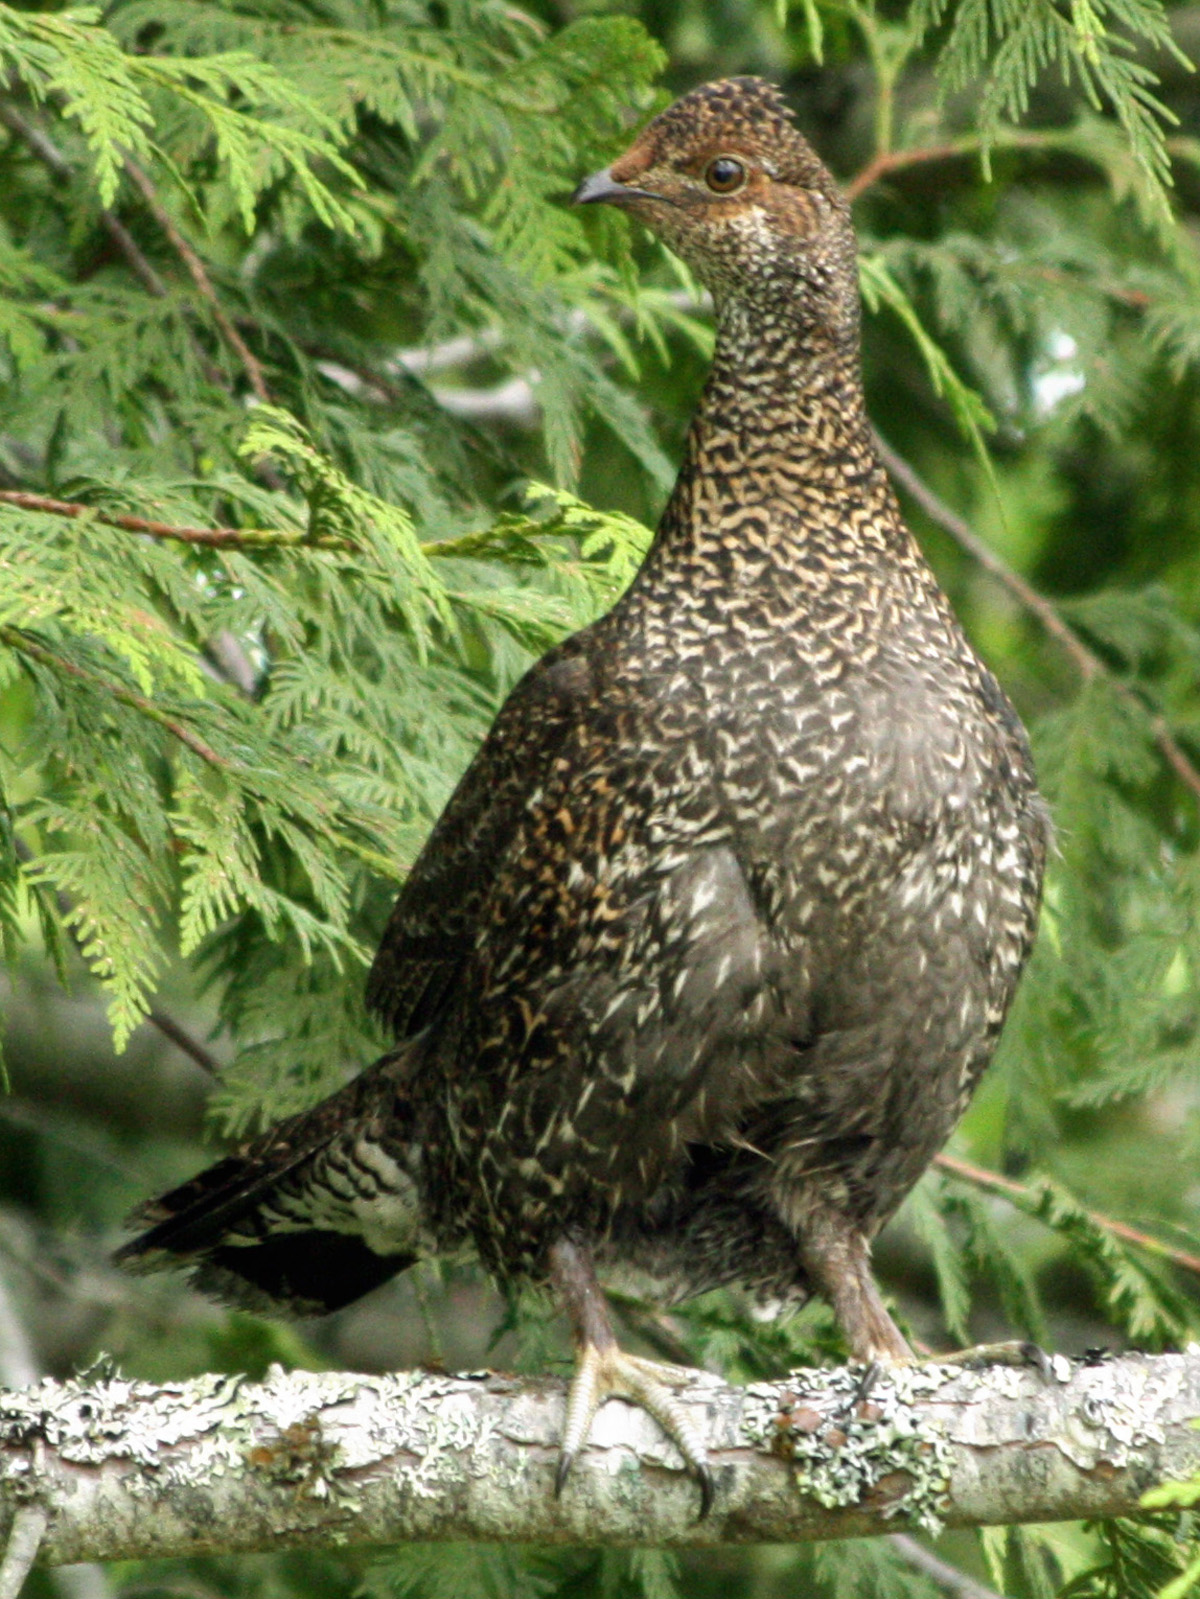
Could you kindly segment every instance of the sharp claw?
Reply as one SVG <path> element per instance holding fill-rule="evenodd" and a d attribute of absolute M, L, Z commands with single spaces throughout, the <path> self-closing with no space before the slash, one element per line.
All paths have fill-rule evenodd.
<path fill-rule="evenodd" d="M 1040 1346 L 1030 1340 L 1020 1344 L 1020 1354 L 1027 1363 L 1036 1368 L 1042 1379 L 1046 1381 L 1051 1380 L 1054 1374 L 1052 1364 L 1049 1356 Z"/>
<path fill-rule="evenodd" d="M 669 1389 L 690 1384 L 696 1375 L 690 1368 L 664 1364 L 624 1353 L 617 1345 L 590 1254 L 586 1248 L 563 1238 L 550 1251 L 551 1271 L 571 1321 L 576 1347 L 575 1373 L 568 1388 L 555 1485 L 556 1498 L 561 1494 L 577 1454 L 585 1448 L 596 1412 L 607 1398 L 617 1397 L 641 1408 L 656 1421 L 683 1456 L 686 1465 L 699 1481 L 701 1492 L 701 1520 L 709 1514 L 714 1501 L 715 1484 L 706 1462 L 705 1442 L 696 1424 Z"/>
<path fill-rule="evenodd" d="M 714 1503 L 715 1483 L 705 1461 L 704 1443 L 690 1419 L 668 1391 L 668 1385 L 683 1385 L 695 1375 L 685 1368 L 668 1366 L 623 1353 L 615 1346 L 587 1345 L 580 1353 L 567 1399 L 562 1440 L 555 1481 L 555 1497 L 561 1496 L 573 1465 L 588 1438 L 595 1413 L 607 1397 L 620 1397 L 644 1410 L 655 1419 L 682 1454 L 688 1470 L 697 1478 L 701 1492 L 700 1520 L 708 1515 Z"/>
<path fill-rule="evenodd" d="M 883 1374 L 883 1363 L 877 1359 L 873 1359 L 867 1364 L 850 1400 L 851 1407 L 867 1399 L 873 1389 Z"/>

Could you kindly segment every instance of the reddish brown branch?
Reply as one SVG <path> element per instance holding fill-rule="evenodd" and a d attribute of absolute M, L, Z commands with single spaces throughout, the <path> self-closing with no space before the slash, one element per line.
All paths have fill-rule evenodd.
<path fill-rule="evenodd" d="M 222 336 L 241 362 L 255 395 L 264 403 L 271 403 L 271 395 L 260 364 L 222 307 L 207 271 L 199 256 L 180 231 L 162 203 L 150 178 L 130 157 L 124 160 L 124 170 L 142 194 L 149 209 L 182 261 L 202 298 L 208 303 L 212 315 Z"/>
<path fill-rule="evenodd" d="M 987 141 L 978 136 L 969 136 L 940 144 L 885 151 L 871 158 L 845 186 L 843 191 L 847 199 L 852 202 L 887 175 L 914 167 L 982 153 L 986 150 L 1052 150 L 1055 146 L 1055 135 L 1044 131 L 1009 129 L 999 136 Z"/>
<path fill-rule="evenodd" d="M 217 525 L 209 528 L 170 524 L 129 514 L 109 512 L 83 504 L 17 490 L 0 490 L 0 504 L 10 504 L 26 510 L 74 518 L 88 516 L 102 524 L 157 538 L 210 547 L 258 548 L 276 546 L 294 547 L 299 546 L 351 550 L 356 548 L 350 541 L 333 536 L 269 529 L 241 529 Z"/>
<path fill-rule="evenodd" d="M 939 145 L 889 151 L 875 156 L 845 185 L 843 191 L 846 198 L 852 202 L 888 174 L 918 165 L 951 159 L 973 153 L 979 148 L 977 140 L 960 140 Z"/>
<path fill-rule="evenodd" d="M 942 1152 L 935 1157 L 934 1164 L 950 1175 L 986 1191 L 1002 1195 L 1030 1207 L 1035 1206 L 1037 1195 L 1029 1187 L 1017 1181 Z M 1169 1245 L 1150 1234 L 1094 1211 L 1086 1211 L 1088 1219 L 1099 1228 L 1181 1268 L 1200 1275 L 1200 1257 Z"/>

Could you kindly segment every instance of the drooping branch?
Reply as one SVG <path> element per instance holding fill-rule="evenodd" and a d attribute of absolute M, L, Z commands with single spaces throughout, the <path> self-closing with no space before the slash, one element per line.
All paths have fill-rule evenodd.
<path fill-rule="evenodd" d="M 1180 1355 L 1128 1356 L 1087 1365 L 1055 1357 L 1048 1377 L 1029 1369 L 920 1366 L 881 1375 L 863 1400 L 856 1396 L 862 1373 L 846 1368 L 795 1373 L 785 1382 L 734 1387 L 699 1372 L 682 1396 L 708 1438 L 718 1488 L 713 1514 L 699 1521 L 697 1488 L 649 1417 L 621 1402 L 606 1405 L 561 1500 L 552 1494 L 564 1384 L 496 1375 L 270 1373 L 265 1383 L 214 1375 L 160 1387 L 124 1380 L 52 1382 L 0 1395 L 0 1529 L 28 1528 L 31 1508 L 47 1514 L 40 1554 L 47 1563 L 430 1539 L 643 1545 L 694 1545 L 890 1534 L 905 1526 L 974 1525 L 1116 1515 L 1135 1511 L 1144 1489 L 1200 1469 L 1200 1345 Z"/>
<path fill-rule="evenodd" d="M 22 630 L 0 624 L 0 643 L 54 671 L 84 682 L 152 720 L 209 765 L 225 771 L 232 769 L 234 763 L 219 755 L 210 745 L 182 723 L 166 714 L 150 699 L 87 670 L 54 652 Z"/>
<path fill-rule="evenodd" d="M 943 1152 L 934 1157 L 934 1164 L 949 1175 L 976 1188 L 1008 1198 L 1027 1211 L 1033 1210 L 1039 1201 L 1036 1188 L 955 1156 Z M 1154 1235 L 1098 1212 L 1087 1211 L 1088 1220 L 1096 1226 L 1148 1253 L 1192 1273 L 1200 1275 L 1200 1256 L 1172 1245 Z"/>
<path fill-rule="evenodd" d="M 60 182 L 69 181 L 72 176 L 70 164 L 51 138 L 6 100 L 0 100 L 0 122 L 20 139 Z M 99 221 L 120 253 L 149 294 L 156 298 L 164 298 L 168 292 L 160 276 L 146 258 L 121 220 L 107 207 L 99 211 Z"/>
<path fill-rule="evenodd" d="M 261 403 L 271 403 L 271 395 L 260 363 L 242 337 L 221 304 L 202 260 L 183 235 L 164 206 L 151 179 L 131 158 L 125 158 L 124 167 L 127 175 L 141 193 L 148 208 L 188 272 L 200 296 L 205 300 L 222 337 L 241 363 L 254 393 Z"/>

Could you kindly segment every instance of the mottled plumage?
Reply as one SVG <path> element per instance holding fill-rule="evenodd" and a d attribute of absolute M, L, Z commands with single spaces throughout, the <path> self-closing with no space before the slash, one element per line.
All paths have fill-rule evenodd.
<path fill-rule="evenodd" d="M 700 88 L 660 115 L 612 168 L 581 184 L 577 200 L 620 204 L 664 237 L 714 293 L 718 330 L 713 366 L 689 434 L 681 474 L 642 570 L 612 612 L 550 653 L 519 683 L 443 814 L 396 904 L 372 972 L 367 996 L 402 1044 L 339 1095 L 151 1207 L 152 1228 L 125 1253 L 189 1258 L 226 1286 L 240 1276 L 271 1297 L 309 1305 L 342 1303 L 421 1253 L 473 1244 L 496 1276 L 555 1280 L 572 1315 L 582 1359 L 565 1446 L 568 1463 L 602 1394 L 620 1391 L 647 1404 L 699 1466 L 694 1444 L 648 1365 L 615 1352 L 590 1274 L 632 1272 L 666 1300 L 729 1282 L 796 1301 L 814 1287 L 832 1300 L 853 1356 L 903 1358 L 907 1350 L 869 1278 L 868 1245 L 950 1133 L 990 1056 L 1033 934 L 1047 834 L 1025 736 L 1001 689 L 971 650 L 901 516 L 872 444 L 859 375 L 859 317 L 854 239 L 845 202 L 768 84 L 741 78 Z M 313 1269 L 281 1240 L 302 1231 Z M 345 1238 L 344 1269 L 328 1266 Z"/>

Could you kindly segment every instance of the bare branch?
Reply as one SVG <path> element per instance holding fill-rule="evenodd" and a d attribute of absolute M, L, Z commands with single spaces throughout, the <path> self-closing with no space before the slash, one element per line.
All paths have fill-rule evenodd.
<path fill-rule="evenodd" d="M 433 373 L 466 364 L 498 349 L 504 344 L 504 334 L 499 328 L 485 329 L 474 335 L 461 334 L 434 345 L 401 350 L 396 353 L 395 362 L 412 375 L 426 377 Z"/>
<path fill-rule="evenodd" d="M 241 362 L 255 395 L 264 403 L 271 403 L 271 395 L 260 364 L 222 307 L 202 260 L 183 235 L 162 203 L 151 179 L 131 158 L 126 158 L 124 165 L 125 171 L 143 196 L 149 209 L 183 263 L 202 298 L 208 303 L 212 315 L 222 336 Z"/>
<path fill-rule="evenodd" d="M 907 1534 L 893 1534 L 889 1540 L 893 1548 L 910 1566 L 924 1574 L 953 1599 L 1003 1599 L 994 1590 L 985 1586 L 941 1559 Z"/>
<path fill-rule="evenodd" d="M 1200 1463 L 1200 1345 L 1184 1353 L 1082 1364 L 1054 1356 L 1052 1377 L 1006 1367 L 974 1371 L 942 1365 L 899 1368 L 879 1376 L 868 1401 L 854 1401 L 862 1375 L 852 1367 L 797 1372 L 787 1382 L 735 1387 L 700 1373 L 680 1395 L 707 1437 L 718 1486 L 714 1513 L 699 1521 L 697 1487 L 648 1415 L 622 1403 L 607 1404 L 561 1500 L 552 1493 L 565 1390 L 562 1382 L 496 1375 L 289 1373 L 275 1367 L 262 1384 L 217 1374 L 161 1387 L 124 1380 L 56 1382 L 0 1395 L 0 1528 L 30 1505 L 49 1515 L 42 1555 L 47 1563 L 434 1539 L 625 1545 L 702 1545 L 892 1534 L 905 1525 L 977 1525 L 1116 1515 L 1135 1511 L 1146 1487 L 1191 1476 Z M 983 1599 L 956 1574 L 960 1599 Z"/>
<path fill-rule="evenodd" d="M 878 154 L 863 166 L 858 173 L 843 186 L 843 194 L 851 203 L 886 176 L 892 173 L 919 165 L 945 161 L 976 153 L 980 147 L 980 140 L 974 136 L 934 146 L 892 150 Z"/>
<path fill-rule="evenodd" d="M 165 1037 L 190 1058 L 205 1072 L 214 1077 L 219 1076 L 222 1068 L 216 1057 L 195 1039 L 193 1035 L 169 1014 L 158 1007 L 152 1007 L 146 1019 Z"/>
<path fill-rule="evenodd" d="M 514 377 L 501 384 L 484 389 L 436 387 L 432 391 L 442 408 L 463 420 L 474 422 L 499 421 L 521 428 L 533 428 L 540 422 L 541 411 L 532 382 L 522 377 Z"/>
<path fill-rule="evenodd" d="M 1083 678 L 1087 680 L 1104 670 L 1103 663 L 1083 643 L 1051 603 L 1008 566 L 998 554 L 972 530 L 967 522 L 935 494 L 910 464 L 876 433 L 877 449 L 889 474 L 921 508 L 931 520 L 949 534 L 976 562 L 997 579 L 1066 651 Z"/>
<path fill-rule="evenodd" d="M 35 156 L 61 181 L 67 181 L 73 176 L 70 164 L 47 134 L 32 123 L 13 105 L 0 100 L 0 121 L 22 140 Z M 105 208 L 98 213 L 101 224 L 149 294 L 156 298 L 164 298 L 168 292 L 161 278 L 139 248 L 122 222 L 111 210 Z"/>
<path fill-rule="evenodd" d="M 241 641 L 228 629 L 222 629 L 210 638 L 205 645 L 205 656 L 220 678 L 236 687 L 246 699 L 255 700 L 260 686 L 259 677 Z"/>
<path fill-rule="evenodd" d="M 18 1508 L 12 1522 L 3 1560 L 0 1564 L 0 1599 L 17 1599 L 26 1577 L 37 1558 L 49 1523 L 49 1513 L 37 1504 L 25 1504 Z"/>

